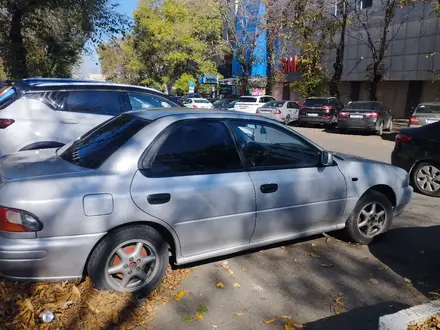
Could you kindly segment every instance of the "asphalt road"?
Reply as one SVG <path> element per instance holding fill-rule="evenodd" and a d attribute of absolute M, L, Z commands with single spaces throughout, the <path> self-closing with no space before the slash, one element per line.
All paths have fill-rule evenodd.
<path fill-rule="evenodd" d="M 199 265 L 180 287 L 188 294 L 183 299 L 158 308 L 154 325 L 159 329 L 283 329 L 284 319 L 280 319 L 268 325 L 263 322 L 284 315 L 290 316 L 298 323 L 305 324 L 308 329 L 377 329 L 378 317 L 428 300 L 431 292 L 440 288 L 440 264 L 438 260 L 440 229 L 439 199 L 415 195 L 413 200 L 402 215 L 394 221 L 392 229 L 368 247 L 350 244 L 338 239 L 331 239 L 321 236 L 273 247 Z M 298 131 L 327 149 L 351 154 L 389 163 L 394 143 L 392 134 L 381 137 L 370 135 L 342 135 L 315 128 L 294 128 Z M 202 321 L 184 322 L 185 318 L 194 314 L 199 304 L 209 308 Z M 216 284 L 221 281 L 224 285 L 223 289 L 217 288 Z M 221 266 L 226 260 L 228 269 Z M 330 234 L 340 238 L 340 233 Z"/>

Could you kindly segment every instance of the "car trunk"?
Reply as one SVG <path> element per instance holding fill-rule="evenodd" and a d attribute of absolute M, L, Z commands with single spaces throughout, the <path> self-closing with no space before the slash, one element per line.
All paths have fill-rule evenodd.
<path fill-rule="evenodd" d="M 234 110 L 243 112 L 252 113 L 256 113 L 257 108 L 261 105 L 257 102 L 259 100 L 255 97 L 249 97 L 243 98 L 245 97 L 241 98 L 235 103 Z"/>
<path fill-rule="evenodd" d="M 301 106 L 300 111 L 301 115 L 305 117 L 320 118 L 332 118 L 333 114 L 333 108 L 330 106 L 324 106 L 316 105 L 310 106 L 305 105 Z"/>
<path fill-rule="evenodd" d="M 349 109 L 345 108 L 340 114 L 340 116 L 345 118 L 345 119 L 357 121 L 363 121 L 374 118 L 377 118 L 378 114 L 375 110 L 369 109 Z"/>

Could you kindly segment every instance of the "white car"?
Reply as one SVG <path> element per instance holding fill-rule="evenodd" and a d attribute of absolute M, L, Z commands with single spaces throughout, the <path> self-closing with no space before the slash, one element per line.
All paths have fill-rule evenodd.
<path fill-rule="evenodd" d="M 265 95 L 263 96 L 241 96 L 237 101 L 234 106 L 234 111 L 238 111 L 243 112 L 255 114 L 256 113 L 258 108 L 263 106 L 265 104 L 272 101 L 275 101 L 275 98 L 271 96 Z"/>
<path fill-rule="evenodd" d="M 287 125 L 291 122 L 296 121 L 298 118 L 299 110 L 299 106 L 295 102 L 291 101 L 272 101 L 267 103 L 261 107 L 257 109 L 257 114 L 261 115 L 268 118 L 274 119 Z"/>
<path fill-rule="evenodd" d="M 214 107 L 213 106 L 207 99 L 201 98 L 189 98 L 182 101 L 185 107 L 190 108 L 196 108 L 211 109 Z"/>

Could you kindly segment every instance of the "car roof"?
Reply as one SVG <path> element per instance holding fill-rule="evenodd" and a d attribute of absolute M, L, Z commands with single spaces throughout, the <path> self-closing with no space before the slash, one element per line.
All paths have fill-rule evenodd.
<path fill-rule="evenodd" d="M 423 102 L 419 104 L 419 106 L 422 105 L 440 105 L 440 102 Z"/>
<path fill-rule="evenodd" d="M 306 99 L 336 99 L 336 97 L 330 97 L 332 96 L 328 97 L 323 96 L 321 97 L 309 97 Z"/>
<path fill-rule="evenodd" d="M 195 109 L 182 107 L 180 108 L 169 108 L 150 108 L 146 111 L 147 110 L 139 110 L 131 111 L 124 113 L 131 115 L 141 118 L 153 121 L 154 120 L 164 117 L 172 116 L 178 118 L 211 118 L 240 119 L 265 120 L 267 118 L 253 114 L 248 114 L 241 112 L 226 111 L 222 110 L 208 109 Z M 271 122 L 273 120 L 267 119 Z"/>

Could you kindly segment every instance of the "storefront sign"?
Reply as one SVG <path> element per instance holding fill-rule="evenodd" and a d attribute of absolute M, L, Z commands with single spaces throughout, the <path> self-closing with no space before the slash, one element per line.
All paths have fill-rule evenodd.
<path fill-rule="evenodd" d="M 285 73 L 299 72 L 298 67 L 298 56 L 294 56 L 294 57 L 285 58 L 281 58 L 280 60 L 281 64 L 281 70 L 284 74 Z"/>

